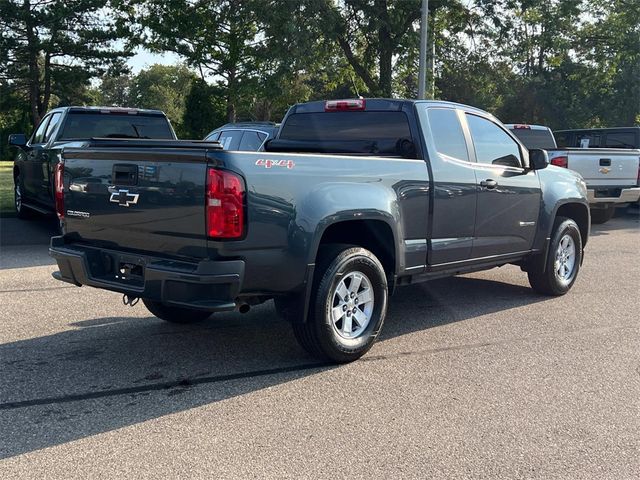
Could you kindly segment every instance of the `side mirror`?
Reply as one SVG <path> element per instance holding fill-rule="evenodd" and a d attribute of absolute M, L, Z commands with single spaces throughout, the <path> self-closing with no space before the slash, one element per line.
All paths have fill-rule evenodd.
<path fill-rule="evenodd" d="M 22 147 L 26 146 L 27 142 L 27 138 L 26 135 L 22 134 L 11 134 L 8 141 L 10 146 Z"/>
<path fill-rule="evenodd" d="M 549 164 L 548 154 L 547 154 L 546 150 L 540 149 L 529 149 L 529 162 L 531 170 L 540 170 L 546 168 Z"/>

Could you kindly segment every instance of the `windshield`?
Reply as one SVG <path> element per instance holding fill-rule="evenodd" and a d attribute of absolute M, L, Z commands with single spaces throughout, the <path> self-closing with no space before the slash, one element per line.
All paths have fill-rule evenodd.
<path fill-rule="evenodd" d="M 67 118 L 60 139 L 68 140 L 73 139 L 104 138 L 137 138 L 160 139 L 175 139 L 166 118 L 160 115 L 153 115 L 101 113 L 93 113 L 71 112 Z"/>

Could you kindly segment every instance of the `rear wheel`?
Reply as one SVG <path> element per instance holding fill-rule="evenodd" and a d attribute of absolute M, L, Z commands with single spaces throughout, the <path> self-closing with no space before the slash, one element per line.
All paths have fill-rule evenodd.
<path fill-rule="evenodd" d="M 183 324 L 195 323 L 206 319 L 212 314 L 210 312 L 178 307 L 168 306 L 160 302 L 148 299 L 142 299 L 145 306 L 152 314 L 159 318 L 168 322 Z"/>
<path fill-rule="evenodd" d="M 615 212 L 615 205 L 610 205 L 604 208 L 597 208 L 591 209 L 591 222 L 594 224 L 601 224 L 605 223 L 610 220 L 613 216 Z"/>
<path fill-rule="evenodd" d="M 532 266 L 528 273 L 529 282 L 534 290 L 544 294 L 558 296 L 563 295 L 569 291 L 576 279 L 579 271 L 582 259 L 582 243 L 580 231 L 574 220 L 558 216 L 555 223 L 546 263 L 546 268 L 539 264 Z"/>
<path fill-rule="evenodd" d="M 387 281 L 384 269 L 374 254 L 364 248 L 344 246 L 325 246 L 319 255 L 307 322 L 303 323 L 297 322 L 292 323 L 295 336 L 303 347 L 311 354 L 320 358 L 342 363 L 353 361 L 365 354 L 373 345 L 383 325 L 387 307 Z"/>

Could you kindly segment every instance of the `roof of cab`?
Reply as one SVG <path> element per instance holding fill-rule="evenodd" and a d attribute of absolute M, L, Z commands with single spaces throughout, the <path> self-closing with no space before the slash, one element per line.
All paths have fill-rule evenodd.
<path fill-rule="evenodd" d="M 510 129 L 521 129 L 542 130 L 552 130 L 548 127 L 543 125 L 525 124 L 517 123 L 519 124 L 505 124 L 506 127 Z"/>
<path fill-rule="evenodd" d="M 495 118 L 491 113 L 485 111 L 475 107 L 459 103 L 440 100 L 422 100 L 400 99 L 378 98 L 361 98 L 359 99 L 347 99 L 350 100 L 364 100 L 365 104 L 365 111 L 399 111 L 408 106 L 418 103 L 426 103 L 430 105 L 446 107 L 459 108 L 472 112 Z M 325 111 L 325 105 L 328 100 L 322 100 L 295 104 L 291 108 L 288 114 L 299 113 L 319 113 Z"/>
<path fill-rule="evenodd" d="M 126 107 L 106 106 L 65 106 L 63 107 L 58 107 L 49 111 L 52 112 L 66 112 L 99 113 L 127 113 L 134 114 L 157 115 L 165 116 L 164 111 L 153 109 L 146 109 Z"/>

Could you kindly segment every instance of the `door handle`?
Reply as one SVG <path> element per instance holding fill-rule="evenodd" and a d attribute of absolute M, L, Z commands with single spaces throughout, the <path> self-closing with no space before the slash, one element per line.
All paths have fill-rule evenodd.
<path fill-rule="evenodd" d="M 491 179 L 486 179 L 488 180 L 482 181 L 480 182 L 480 186 L 485 188 L 488 189 L 495 189 L 498 185 L 498 184 L 495 180 Z"/>

